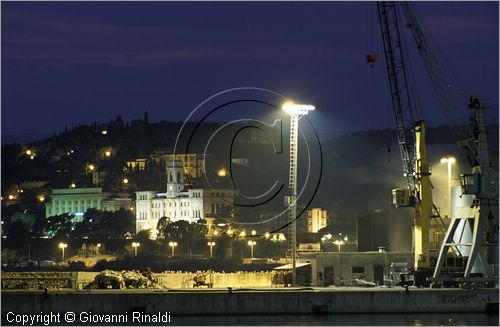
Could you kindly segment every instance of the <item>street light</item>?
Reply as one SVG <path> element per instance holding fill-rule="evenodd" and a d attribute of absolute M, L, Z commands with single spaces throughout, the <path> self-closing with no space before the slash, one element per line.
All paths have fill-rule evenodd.
<path fill-rule="evenodd" d="M 68 245 L 66 243 L 60 242 L 62 243 L 58 243 L 60 244 L 58 245 L 62 252 L 62 261 L 64 261 L 65 257 L 65 249 L 66 249 Z"/>
<path fill-rule="evenodd" d="M 138 242 L 132 242 L 132 246 L 134 249 L 134 255 L 137 256 L 138 247 L 140 247 L 140 243 Z"/>
<path fill-rule="evenodd" d="M 256 241 L 248 241 L 248 245 L 250 246 L 251 250 L 251 258 L 252 260 L 254 256 L 253 253 L 253 249 L 256 244 Z"/>
<path fill-rule="evenodd" d="M 222 169 L 219 169 L 217 173 L 219 177 L 225 177 L 227 174 L 227 172 L 225 168 L 220 168 Z"/>
<path fill-rule="evenodd" d="M 99 255 L 100 253 L 101 243 L 98 243 L 96 246 L 96 254 Z"/>
<path fill-rule="evenodd" d="M 256 235 L 256 231 L 254 230 L 252 230 L 251 233 L 252 236 L 255 236 Z"/>
<path fill-rule="evenodd" d="M 208 242 L 207 244 L 210 248 L 210 258 L 213 258 L 213 245 L 214 247 L 216 243 L 213 241 Z"/>
<path fill-rule="evenodd" d="M 169 242 L 169 246 L 171 247 L 171 257 L 174 257 L 175 251 L 175 247 L 178 245 L 177 242 L 171 242 L 173 241 Z"/>
<path fill-rule="evenodd" d="M 342 244 L 343 245 L 346 243 L 342 240 L 335 240 L 333 243 L 338 246 L 338 252 L 340 252 L 340 248 Z"/>
<path fill-rule="evenodd" d="M 290 222 L 289 226 L 290 243 L 289 247 L 292 252 L 292 286 L 296 286 L 296 217 L 296 208 L 297 186 L 296 184 L 297 180 L 297 161 L 298 141 L 297 137 L 298 131 L 299 115 L 307 115 L 310 110 L 315 110 L 315 107 L 311 105 L 300 104 L 296 104 L 292 102 L 287 102 L 282 105 L 282 109 L 291 116 L 290 135 L 290 156 L 289 187 L 291 190 L 291 195 L 289 205 L 289 214 Z"/>
<path fill-rule="evenodd" d="M 449 218 L 451 218 L 452 205 L 451 196 L 451 165 L 456 162 L 456 159 L 454 157 L 448 156 L 447 157 L 441 158 L 440 162 L 444 164 L 445 163 L 447 163 L 448 173 L 448 196 L 449 208 L 448 206 L 449 212 Z"/>

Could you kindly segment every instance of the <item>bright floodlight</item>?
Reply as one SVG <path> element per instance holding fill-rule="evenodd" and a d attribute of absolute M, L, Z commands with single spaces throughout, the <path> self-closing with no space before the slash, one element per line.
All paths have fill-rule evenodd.
<path fill-rule="evenodd" d="M 301 104 L 296 104 L 292 102 L 287 102 L 282 105 L 282 110 L 291 115 L 304 115 L 308 114 L 309 111 L 315 110 L 315 107 L 311 105 Z"/>
<path fill-rule="evenodd" d="M 443 163 L 455 163 L 456 159 L 453 157 L 444 157 L 446 158 L 441 158 L 440 162 Z"/>

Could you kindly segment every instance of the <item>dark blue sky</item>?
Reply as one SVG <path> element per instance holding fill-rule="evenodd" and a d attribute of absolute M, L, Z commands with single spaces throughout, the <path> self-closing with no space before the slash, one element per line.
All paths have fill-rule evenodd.
<path fill-rule="evenodd" d="M 50 2 L 2 2 L 2 102 L 2 135 L 31 132 L 55 132 L 82 122 L 105 121 L 120 115 L 127 120 L 139 118 L 148 110 L 150 120 L 184 120 L 191 110 L 206 98 L 225 89 L 241 86 L 252 86 L 270 89 L 300 101 L 312 103 L 318 108 L 315 114 L 310 116 L 322 135 L 353 130 L 394 126 L 375 2 L 244 2 L 195 3 L 191 2 Z M 489 99 L 493 107 L 490 117 L 498 120 L 499 59 L 498 2 L 417 2 L 414 8 L 467 91 Z M 432 124 L 442 123 L 441 114 L 412 41 L 408 37 L 408 46 L 416 76 L 424 117 Z M 380 58 L 372 70 L 365 62 L 365 54 L 377 52 Z"/>

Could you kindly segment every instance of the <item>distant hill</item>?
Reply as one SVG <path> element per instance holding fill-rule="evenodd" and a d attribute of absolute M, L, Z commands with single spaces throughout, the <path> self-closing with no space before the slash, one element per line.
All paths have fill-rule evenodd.
<path fill-rule="evenodd" d="M 9 144 L 16 143 L 23 144 L 30 143 L 42 140 L 51 136 L 51 134 L 49 133 L 18 133 L 20 134 L 15 134 L 3 135 L 2 133 L 1 140 L 2 145 L 5 144 Z"/>

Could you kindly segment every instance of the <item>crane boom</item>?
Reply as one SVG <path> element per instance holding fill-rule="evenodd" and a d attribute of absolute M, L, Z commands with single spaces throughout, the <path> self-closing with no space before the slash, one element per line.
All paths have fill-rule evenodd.
<path fill-rule="evenodd" d="M 472 131 L 468 124 L 464 124 L 465 117 L 459 117 L 460 109 L 465 107 L 465 98 L 460 100 L 458 94 L 460 93 L 458 83 L 454 82 L 451 74 L 447 73 L 443 65 L 437 61 L 438 56 L 434 52 L 423 32 L 421 25 L 419 21 L 411 7 L 410 3 L 402 1 L 400 5 L 406 21 L 406 27 L 411 30 L 417 49 L 421 56 L 435 93 L 440 104 L 444 111 L 445 117 L 451 127 L 452 126 L 451 130 L 458 145 L 472 166 L 479 164 L 481 159 L 475 150 L 475 144 Z"/>
<path fill-rule="evenodd" d="M 399 148 L 403 163 L 403 171 L 409 185 L 410 197 L 414 199 L 417 197 L 417 189 L 414 165 L 415 157 L 415 137 L 412 131 L 414 127 L 415 116 L 410 97 L 402 48 L 396 8 L 394 2 L 377 2 L 380 25 L 382 33 L 387 70 L 392 100 L 393 110 L 395 115 L 397 135 Z"/>
<path fill-rule="evenodd" d="M 430 268 L 429 241 L 429 236 L 432 218 L 440 218 L 432 199 L 432 185 L 430 180 L 431 170 L 427 162 L 427 155 L 425 141 L 425 123 L 421 120 L 415 121 L 415 111 L 412 104 L 410 91 L 407 79 L 396 7 L 394 2 L 377 2 L 380 25 L 382 33 L 389 82 L 397 129 L 398 142 L 403 163 L 403 170 L 408 183 L 408 192 L 399 189 L 393 190 L 393 203 L 397 206 L 406 206 L 415 208 L 414 214 L 413 233 L 414 269 L 419 270 Z"/>

